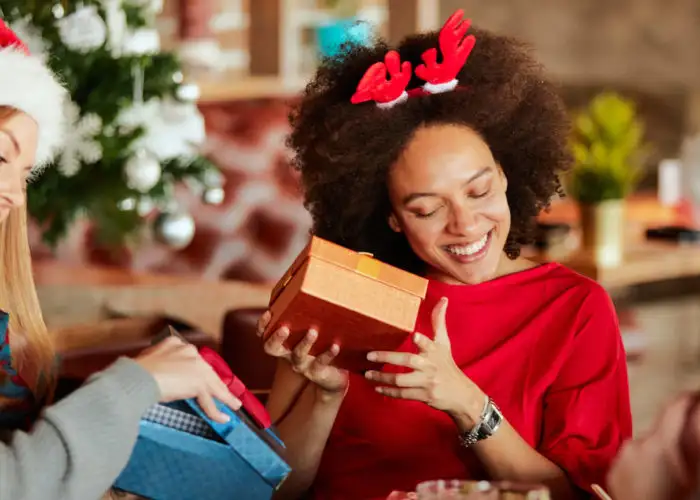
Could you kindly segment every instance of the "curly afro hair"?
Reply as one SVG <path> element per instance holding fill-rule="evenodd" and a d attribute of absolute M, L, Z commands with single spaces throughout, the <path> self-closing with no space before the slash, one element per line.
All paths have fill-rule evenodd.
<path fill-rule="evenodd" d="M 356 251 L 370 252 L 380 260 L 412 272 L 422 273 L 423 266 L 402 235 L 391 230 L 387 222 L 391 211 L 387 186 L 388 172 L 418 128 L 435 124 L 454 124 L 467 126 L 481 135 L 508 179 L 507 199 L 511 210 L 511 227 L 505 247 L 508 258 L 518 258 L 522 245 L 531 243 L 537 216 L 561 190 L 559 174 L 569 168 L 571 160 L 567 145 L 570 128 L 568 113 L 554 86 L 545 80 L 543 68 L 535 61 L 526 45 L 511 38 L 471 28 L 477 42 L 458 78 L 460 87 L 455 91 L 425 96 L 415 96 L 390 109 L 380 109 L 372 102 L 354 105 L 349 101 L 366 70 L 375 62 L 382 61 L 390 47 L 379 39 L 372 47 L 350 46 L 338 57 L 324 60 L 290 116 L 292 130 L 288 143 L 295 154 L 293 165 L 300 171 L 306 206 L 313 218 L 313 234 Z M 410 61 L 414 69 L 422 62 L 421 55 L 427 49 L 438 46 L 438 32 L 407 37 L 397 49 L 403 61 Z M 407 89 L 420 87 L 424 82 L 414 75 Z"/>

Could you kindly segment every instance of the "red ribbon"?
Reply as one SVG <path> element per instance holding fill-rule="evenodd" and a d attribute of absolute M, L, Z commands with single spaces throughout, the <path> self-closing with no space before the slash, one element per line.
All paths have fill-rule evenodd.
<path fill-rule="evenodd" d="M 242 406 L 254 421 L 264 429 L 270 428 L 271 424 L 270 416 L 261 402 L 254 394 L 250 393 L 241 380 L 236 377 L 229 366 L 221 356 L 215 351 L 207 347 L 201 347 L 199 350 L 201 356 L 210 365 L 225 384 L 233 395 L 237 397 L 242 403 Z"/>

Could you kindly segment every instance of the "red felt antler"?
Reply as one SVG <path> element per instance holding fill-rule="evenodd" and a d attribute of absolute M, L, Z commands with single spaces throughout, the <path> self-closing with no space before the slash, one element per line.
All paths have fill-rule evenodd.
<path fill-rule="evenodd" d="M 476 42 L 474 35 L 465 36 L 471 24 L 471 19 L 463 20 L 464 12 L 460 9 L 450 16 L 439 33 L 439 45 L 442 56 L 442 63 L 437 63 L 437 49 L 432 48 L 424 52 L 422 56 L 424 63 L 416 67 L 415 72 L 417 76 L 426 82 L 424 89 L 431 94 L 453 90 L 457 85 L 456 76 L 464 65 Z"/>
<path fill-rule="evenodd" d="M 384 62 L 377 62 L 368 69 L 359 83 L 350 101 L 354 104 L 370 101 L 375 101 L 379 107 L 389 107 L 401 102 L 407 98 L 406 88 L 411 78 L 411 62 L 401 62 L 398 52 L 390 51 L 386 54 Z M 387 71 L 390 76 L 387 80 Z"/>

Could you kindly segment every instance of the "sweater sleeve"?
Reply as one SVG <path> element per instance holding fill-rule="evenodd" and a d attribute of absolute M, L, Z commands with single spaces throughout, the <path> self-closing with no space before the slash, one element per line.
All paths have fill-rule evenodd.
<path fill-rule="evenodd" d="M 632 425 L 626 359 L 614 306 L 606 292 L 595 284 L 579 311 L 578 328 L 574 333 L 566 359 L 545 398 L 542 441 L 538 451 L 561 467 L 567 474 L 572 482 L 582 489 L 589 491 L 593 483 L 604 485 L 607 472 L 622 443 L 632 436 Z"/>
<path fill-rule="evenodd" d="M 137 438 L 140 418 L 147 408 L 158 401 L 159 393 L 158 387 L 152 376 L 133 360 L 122 358 L 103 371 L 94 375 L 79 389 L 54 405 L 46 408 L 30 433 L 14 432 L 7 443 L 0 443 L 0 500 L 41 500 L 49 498 L 59 498 L 67 500 L 97 500 L 108 490 L 128 461 Z"/>

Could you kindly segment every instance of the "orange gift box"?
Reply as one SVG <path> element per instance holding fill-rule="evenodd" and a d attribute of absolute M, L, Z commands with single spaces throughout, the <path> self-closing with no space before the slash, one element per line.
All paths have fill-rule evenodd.
<path fill-rule="evenodd" d="M 377 365 L 366 360 L 366 353 L 377 350 L 396 351 L 414 330 L 419 308 L 427 290 L 427 280 L 374 259 L 370 254 L 358 253 L 317 237 L 313 237 L 272 291 L 270 303 L 271 321 L 264 335 L 265 340 L 282 325 L 291 329 L 286 346 L 293 349 L 312 327 L 319 335 L 310 354 L 317 355 L 327 350 L 336 342 L 341 351 L 332 364 L 352 371 L 361 372 Z"/>

